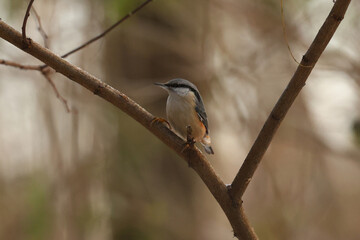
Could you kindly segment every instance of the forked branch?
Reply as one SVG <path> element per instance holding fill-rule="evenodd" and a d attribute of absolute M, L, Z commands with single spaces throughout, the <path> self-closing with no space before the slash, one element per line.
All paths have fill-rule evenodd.
<path fill-rule="evenodd" d="M 0 59 L 0 65 L 10 66 L 13 67 L 23 70 L 32 70 L 41 72 L 41 73 L 45 78 L 51 86 L 56 96 L 63 104 L 65 108 L 68 113 L 70 112 L 70 108 L 66 99 L 61 95 L 52 79 L 51 80 L 50 74 L 52 69 L 51 69 L 47 67 L 44 68 L 38 65 L 24 65 L 14 62 L 2 59 Z"/>
<path fill-rule="evenodd" d="M 351 0 L 337 0 L 327 19 L 307 52 L 304 56 L 301 63 L 290 82 L 277 103 L 265 124 L 233 182 L 229 191 L 228 189 L 201 152 L 196 148 L 188 148 L 183 152 L 183 147 L 185 142 L 164 125 L 160 122 L 153 124 L 154 116 L 124 94 L 81 69 L 73 65 L 35 42 L 31 42 L 32 46 L 23 50 L 46 64 L 65 76 L 86 88 L 90 91 L 116 106 L 141 124 L 155 135 L 188 162 L 191 158 L 191 166 L 201 178 L 217 201 L 226 215 L 234 231 L 234 235 L 240 239 L 257 239 L 256 235 L 250 226 L 244 213 L 241 198 L 256 169 L 281 122 L 305 83 L 313 68 L 303 66 L 314 66 L 330 40 L 343 17 Z M 21 49 L 22 47 L 22 35 L 18 32 L 0 20 L 0 37 Z"/>

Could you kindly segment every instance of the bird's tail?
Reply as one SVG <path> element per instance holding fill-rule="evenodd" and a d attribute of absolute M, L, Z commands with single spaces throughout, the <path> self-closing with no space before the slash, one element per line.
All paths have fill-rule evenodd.
<path fill-rule="evenodd" d="M 214 152 L 211 146 L 209 145 L 204 145 L 205 152 L 208 154 L 214 154 Z"/>
<path fill-rule="evenodd" d="M 209 134 L 205 135 L 201 142 L 201 143 L 204 147 L 206 153 L 209 154 L 214 154 L 214 152 L 210 144 L 211 144 L 211 140 L 209 135 L 207 135 Z"/>

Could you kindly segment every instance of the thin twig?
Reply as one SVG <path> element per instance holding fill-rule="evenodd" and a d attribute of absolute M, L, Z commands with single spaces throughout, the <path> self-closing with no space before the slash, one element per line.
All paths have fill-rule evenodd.
<path fill-rule="evenodd" d="M 41 71 L 42 74 L 49 83 L 51 86 L 57 98 L 63 103 L 65 108 L 68 113 L 70 113 L 71 112 L 69 107 L 68 104 L 67 100 L 60 94 L 56 86 L 53 81 L 49 75 L 50 74 L 46 71 Z"/>
<path fill-rule="evenodd" d="M 297 60 L 293 54 L 292 50 L 291 50 L 289 42 L 287 37 L 286 26 L 284 14 L 283 4 L 283 0 L 280 1 L 281 11 L 281 18 L 283 34 L 285 42 L 287 46 L 287 48 L 292 58 L 297 64 L 302 66 L 303 67 L 313 67 L 311 66 L 307 66 L 303 65 L 299 62 Z"/>
<path fill-rule="evenodd" d="M 22 33 L 23 43 L 25 48 L 29 46 L 29 41 L 27 40 L 26 33 L 26 26 L 28 18 L 30 14 L 30 10 L 32 5 L 34 1 L 35 0 L 30 0 L 30 1 L 27 8 L 24 18 L 22 28 Z"/>
<path fill-rule="evenodd" d="M 53 89 L 56 96 L 64 105 L 67 112 L 69 113 L 70 111 L 67 101 L 64 97 L 62 97 L 53 81 L 51 79 L 49 70 L 46 68 L 42 68 L 41 66 L 33 65 L 26 65 L 18 64 L 18 63 L 6 60 L 0 59 L 0 64 L 17 68 L 24 70 L 31 70 L 40 71 L 42 74 L 47 80 Z"/>
<path fill-rule="evenodd" d="M 129 18 L 143 8 L 153 0 L 147 0 L 122 18 L 115 23 L 103 32 L 95 37 L 89 40 L 78 47 L 66 53 L 60 57 L 65 58 L 74 53 L 84 48 L 92 43 L 108 34 L 108 33 L 120 24 Z M 37 13 L 33 7 L 33 9 L 34 13 L 38 21 L 39 25 L 38 29 L 42 35 L 44 39 L 44 44 L 46 48 L 48 48 L 47 44 L 45 41 L 48 37 L 42 27 L 39 15 Z M 36 67 L 43 68 L 44 68 L 48 65 L 40 65 Z M 23 25 L 23 36 L 24 34 L 24 27 Z M 26 26 L 26 21 L 25 24 Z"/>
<path fill-rule="evenodd" d="M 61 56 L 63 58 L 65 58 L 74 53 L 89 45 L 99 39 L 103 37 L 112 30 L 120 24 L 126 20 L 144 7 L 153 0 L 148 0 L 144 2 L 136 8 L 122 18 L 118 21 L 103 32 L 95 37 L 89 40 L 78 47 Z"/>
<path fill-rule="evenodd" d="M 39 32 L 42 37 L 44 42 L 44 46 L 47 48 L 49 48 L 48 37 L 48 36 L 45 31 L 42 25 L 40 16 L 39 15 L 33 5 L 31 9 L 33 11 L 35 18 L 37 22 L 37 28 Z"/>
<path fill-rule="evenodd" d="M 331 39 L 344 16 L 345 13 L 351 1 L 352 0 L 337 0 L 328 16 L 302 60 L 295 73 L 270 114 L 259 134 L 240 169 L 231 185 L 231 189 L 229 191 L 235 203 L 240 202 L 243 195 L 257 168 L 282 121 L 295 100 L 295 99 L 305 84 L 307 79 L 320 56 L 325 49 Z M 305 66 L 312 66 L 310 67 L 303 67 Z"/>
<path fill-rule="evenodd" d="M 22 70 L 32 70 L 41 71 L 41 66 L 39 65 L 24 65 L 14 62 L 2 59 L 0 59 L 0 64 L 4 65 L 18 68 Z"/>

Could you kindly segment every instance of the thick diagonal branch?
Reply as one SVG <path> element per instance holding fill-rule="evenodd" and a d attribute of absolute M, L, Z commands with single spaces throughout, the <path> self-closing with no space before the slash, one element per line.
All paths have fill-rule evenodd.
<path fill-rule="evenodd" d="M 241 205 L 235 204 L 232 201 L 225 185 L 201 152 L 196 148 L 189 148 L 183 152 L 185 141 L 180 138 L 174 133 L 161 123 L 153 123 L 154 116 L 124 94 L 83 70 L 75 66 L 33 41 L 31 41 L 31 47 L 24 49 L 23 50 L 70 79 L 119 108 L 141 124 L 171 148 L 187 162 L 191 160 L 191 166 L 197 173 L 206 185 L 225 213 L 231 224 L 234 231 L 234 235 L 241 239 L 256 239 L 256 235 L 248 222 Z M 22 45 L 22 37 L 20 33 L 0 20 L 0 37 L 21 49 Z"/>
<path fill-rule="evenodd" d="M 240 169 L 231 185 L 230 193 L 234 201 L 237 202 L 241 200 L 241 198 L 244 193 L 267 149 L 270 144 L 273 137 L 289 109 L 292 105 L 295 99 L 305 84 L 307 79 L 320 56 L 325 49 L 340 23 L 343 18 L 351 0 L 337 0 L 328 16 L 302 60 L 291 80 L 276 104 L 265 123 Z"/>

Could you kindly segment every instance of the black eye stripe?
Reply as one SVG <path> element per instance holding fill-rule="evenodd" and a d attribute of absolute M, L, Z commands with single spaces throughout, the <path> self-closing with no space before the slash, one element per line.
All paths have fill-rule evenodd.
<path fill-rule="evenodd" d="M 199 94 L 197 90 L 194 88 L 190 86 L 183 84 L 171 83 L 173 84 L 164 84 L 167 86 L 173 88 L 187 88 L 191 90 L 195 95 L 198 101 L 200 101 L 200 99 L 201 99 Z"/>
<path fill-rule="evenodd" d="M 165 84 L 166 86 L 174 88 L 188 88 L 192 90 L 195 90 L 193 88 L 187 85 L 183 84 L 172 83 L 170 84 Z"/>

